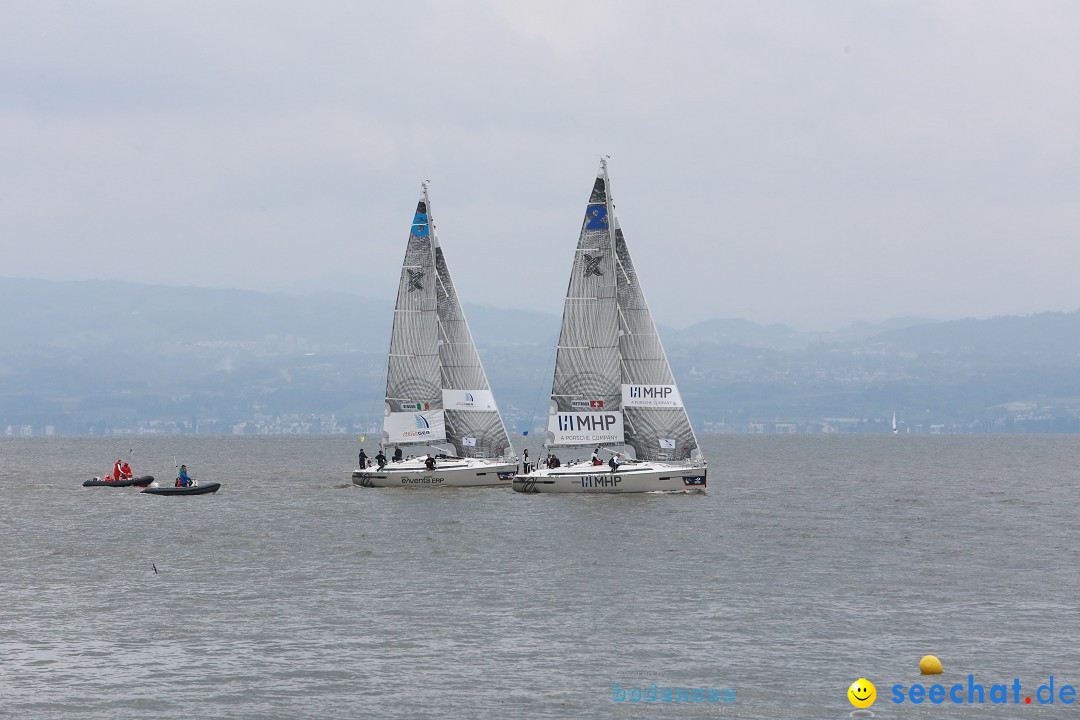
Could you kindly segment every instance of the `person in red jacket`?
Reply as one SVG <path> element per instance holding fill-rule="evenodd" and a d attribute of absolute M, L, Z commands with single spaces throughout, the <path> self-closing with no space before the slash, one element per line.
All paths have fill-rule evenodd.
<path fill-rule="evenodd" d="M 113 480 L 117 481 L 121 480 L 123 476 L 122 465 L 121 461 L 117 460 L 114 466 L 113 475 Z"/>
<path fill-rule="evenodd" d="M 121 475 L 123 479 L 133 479 L 133 474 L 128 463 L 124 461 L 121 467 Z"/>

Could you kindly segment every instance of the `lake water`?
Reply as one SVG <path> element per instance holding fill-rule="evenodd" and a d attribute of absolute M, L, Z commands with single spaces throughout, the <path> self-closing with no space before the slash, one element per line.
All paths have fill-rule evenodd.
<path fill-rule="evenodd" d="M 702 438 L 710 465 L 708 495 L 518 495 L 507 489 L 361 489 L 348 482 L 359 443 L 347 437 L 1 439 L 0 449 L 0 716 L 26 718 L 335 718 L 848 717 L 847 686 L 863 676 L 877 685 L 877 717 L 1080 717 L 1077 705 L 1039 705 L 1033 695 L 1040 684 L 1080 686 L 1080 581 L 1079 438 L 900 436 L 718 436 Z M 182 498 L 152 497 L 127 489 L 80 487 L 134 447 L 133 470 L 169 481 L 175 461 L 187 463 L 197 478 L 224 484 L 217 495 Z M 968 683 L 969 674 L 989 692 L 992 684 L 1022 683 L 1020 705 L 893 704 L 891 686 Z M 618 702 L 618 692 L 653 686 L 724 690 L 722 701 Z M 917 665 L 925 653 L 941 657 L 945 675 L 921 679 Z"/>

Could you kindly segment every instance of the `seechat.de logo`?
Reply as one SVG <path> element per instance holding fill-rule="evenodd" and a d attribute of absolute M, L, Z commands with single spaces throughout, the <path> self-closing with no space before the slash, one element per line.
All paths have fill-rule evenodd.
<path fill-rule="evenodd" d="M 984 685 L 975 681 L 975 675 L 969 675 L 966 683 L 957 683 L 950 686 L 934 684 L 929 687 L 916 683 L 907 688 L 901 684 L 892 685 L 890 698 L 895 705 L 909 703 L 917 705 L 927 702 L 934 705 L 944 703 L 978 705 L 988 704 L 999 705 L 1007 704 L 1042 705 L 1054 704 L 1071 705 L 1077 700 L 1074 686 L 1058 682 L 1055 691 L 1055 678 L 1051 675 L 1048 683 L 1040 686 L 1033 692 L 1024 689 L 1019 679 L 1015 677 L 1011 683 L 999 683 Z"/>

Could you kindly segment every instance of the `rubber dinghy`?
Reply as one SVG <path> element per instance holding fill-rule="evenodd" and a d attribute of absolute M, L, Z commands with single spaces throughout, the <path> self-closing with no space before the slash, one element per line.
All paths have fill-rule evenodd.
<path fill-rule="evenodd" d="M 220 483 L 214 482 L 195 486 L 179 487 L 174 486 L 158 487 L 148 487 L 142 490 L 141 493 L 159 495 L 190 495 L 211 494 L 215 493 L 220 487 Z"/>
<path fill-rule="evenodd" d="M 154 478 L 151 474 L 146 476 L 134 477 L 129 479 L 115 480 L 104 480 L 96 477 L 86 481 L 82 485 L 86 487 L 106 486 L 111 487 L 147 487 L 153 482 Z"/>

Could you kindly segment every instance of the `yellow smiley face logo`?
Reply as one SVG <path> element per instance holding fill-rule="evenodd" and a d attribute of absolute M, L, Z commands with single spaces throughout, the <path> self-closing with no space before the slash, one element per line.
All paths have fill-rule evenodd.
<path fill-rule="evenodd" d="M 853 706 L 857 708 L 867 708 L 871 706 L 876 699 L 876 689 L 874 685 L 863 677 L 851 684 L 848 690 L 848 697 Z"/>

